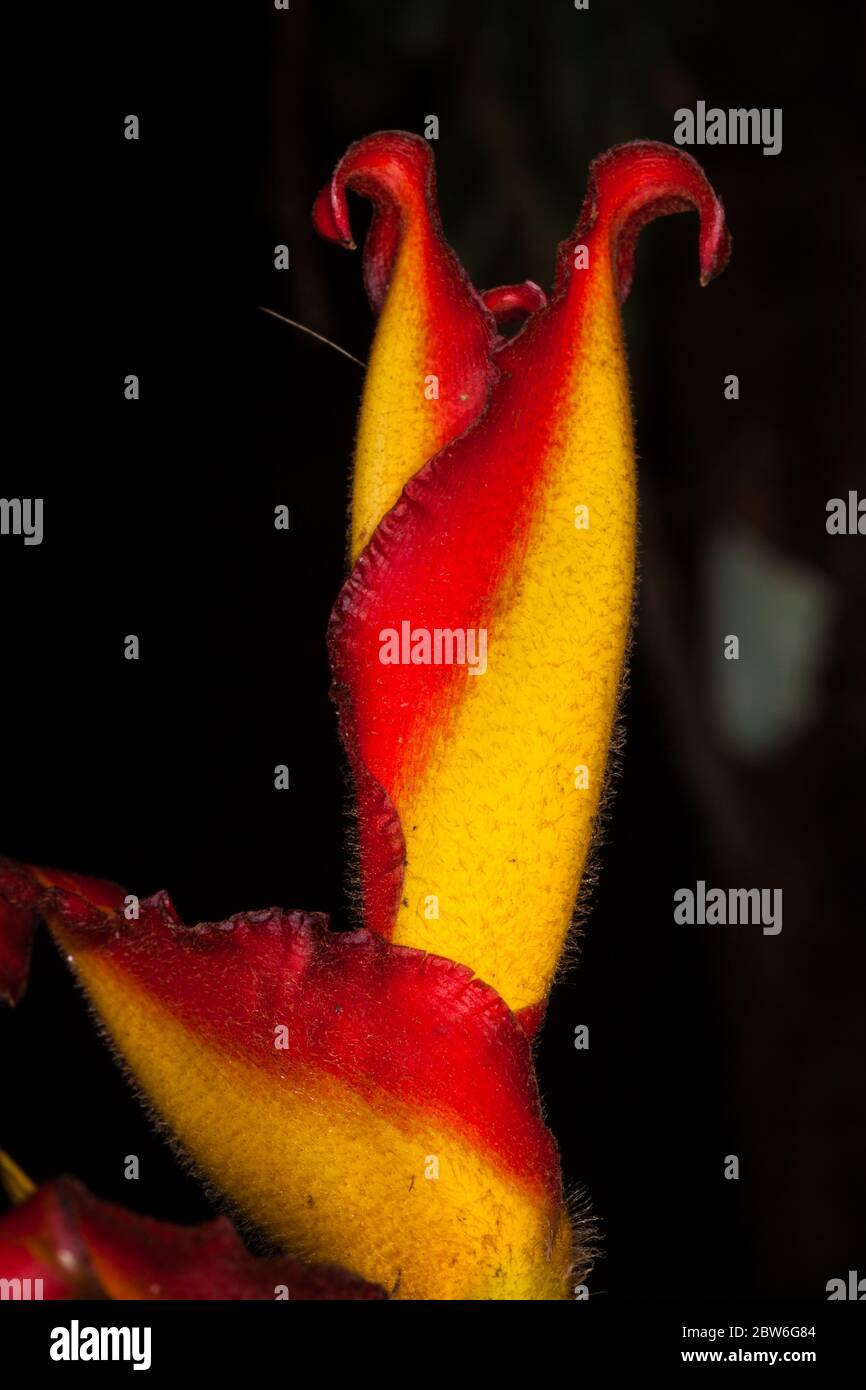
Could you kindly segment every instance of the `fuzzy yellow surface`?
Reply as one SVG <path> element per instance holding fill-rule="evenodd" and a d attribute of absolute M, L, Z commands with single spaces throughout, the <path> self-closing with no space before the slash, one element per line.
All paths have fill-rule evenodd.
<path fill-rule="evenodd" d="M 91 1002 L 148 1100 L 204 1175 L 253 1222 L 287 1250 L 310 1260 L 335 1262 L 382 1285 L 400 1299 L 549 1300 L 566 1298 L 572 1234 L 566 1212 L 537 1189 L 525 1188 L 440 1123 L 385 1096 L 367 1100 L 334 1077 L 286 1058 L 284 1077 L 261 1071 L 214 1042 L 206 1043 L 99 955 L 64 943 Z"/>
<path fill-rule="evenodd" d="M 420 228 L 410 226 L 401 243 L 373 342 L 363 392 L 355 452 L 351 526 L 351 559 L 353 564 L 384 515 L 393 507 L 410 477 L 445 443 L 440 400 L 425 397 L 425 378 L 435 371 L 431 349 L 432 324 L 424 290 L 426 238 Z M 440 392 L 453 391 L 456 383 L 440 382 Z"/>
<path fill-rule="evenodd" d="M 500 588 L 506 599 L 490 623 L 487 672 L 467 680 L 456 709 L 434 745 L 423 773 L 393 796 L 406 840 L 407 866 L 393 940 L 467 963 L 517 1011 L 546 997 L 568 928 L 599 806 L 629 630 L 635 559 L 636 488 L 629 390 L 619 311 L 609 261 L 595 267 L 592 303 L 559 400 L 554 405 L 545 469 L 525 550 Z M 588 529 L 575 528 L 577 506 L 588 507 Z M 579 766 L 588 769 L 588 788 L 576 787 Z"/>

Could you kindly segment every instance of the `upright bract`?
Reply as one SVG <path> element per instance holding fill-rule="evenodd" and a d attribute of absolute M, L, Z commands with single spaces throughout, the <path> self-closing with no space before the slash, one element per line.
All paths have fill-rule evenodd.
<path fill-rule="evenodd" d="M 380 317 L 368 365 L 359 422 L 352 495 L 351 554 L 353 561 L 367 544 L 381 519 L 397 500 L 406 482 L 432 454 L 463 431 L 479 414 L 493 378 L 491 358 L 496 340 L 496 325 L 442 234 L 436 198 L 434 163 L 429 143 L 417 136 L 394 132 L 374 135 L 353 145 L 337 166 L 332 179 L 315 201 L 314 222 L 321 235 L 353 249 L 346 194 L 349 189 L 372 200 L 373 215 L 364 250 L 364 281 L 371 304 Z"/>
<path fill-rule="evenodd" d="M 466 962 L 530 1022 L 538 1017 L 564 942 L 587 855 L 605 774 L 630 622 L 635 561 L 635 466 L 620 304 L 630 288 L 636 234 L 652 217 L 693 206 L 701 217 L 700 260 L 702 283 L 724 266 L 729 246 L 720 204 L 693 159 L 666 146 L 636 142 L 596 160 L 578 229 L 559 249 L 555 296 L 494 359 L 497 379 L 475 423 L 415 474 L 357 562 L 335 609 L 331 638 L 338 699 L 359 785 L 362 874 L 367 923 L 391 938 Z M 485 662 L 435 661 L 438 650 L 484 652 Z M 382 314 L 375 352 L 385 355 L 389 321 Z M 366 818 L 363 809 L 377 803 L 392 815 Z M 356 478 L 356 496 L 367 488 L 364 470 Z"/>

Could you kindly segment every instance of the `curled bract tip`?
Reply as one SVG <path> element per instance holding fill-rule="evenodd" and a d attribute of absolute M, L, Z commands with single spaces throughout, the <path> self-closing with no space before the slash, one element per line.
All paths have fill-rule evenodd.
<path fill-rule="evenodd" d="M 367 137 L 353 144 L 338 163 L 330 180 L 317 195 L 313 210 L 314 225 L 322 236 L 349 249 L 355 249 L 346 197 L 348 189 L 369 198 L 373 205 L 373 218 L 364 247 L 364 279 L 370 300 L 376 310 L 381 308 L 393 265 L 401 240 L 411 220 L 439 230 L 433 158 L 428 142 L 421 137 L 408 132 L 388 131 Z"/>
<path fill-rule="evenodd" d="M 696 211 L 700 219 L 699 256 L 701 286 L 706 284 L 724 269 L 730 256 L 731 240 L 722 203 L 697 161 L 681 149 L 657 141 L 636 141 L 613 147 L 591 163 L 588 186 L 576 233 L 561 248 L 558 287 L 571 276 L 572 254 L 577 244 L 593 230 L 607 229 L 620 302 L 626 301 L 633 281 L 635 248 L 640 231 L 659 216 L 685 211 Z"/>

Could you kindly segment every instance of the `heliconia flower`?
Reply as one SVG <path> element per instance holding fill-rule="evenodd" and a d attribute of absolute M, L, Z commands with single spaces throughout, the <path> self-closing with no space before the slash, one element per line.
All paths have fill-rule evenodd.
<path fill-rule="evenodd" d="M 322 234 L 350 247 L 347 190 L 374 203 L 363 271 L 378 320 L 359 423 L 352 506 L 351 572 L 334 610 L 329 639 L 340 725 L 355 777 L 364 927 L 332 934 L 323 915 L 270 909 L 192 928 L 182 925 L 165 893 L 140 901 L 107 882 L 0 861 L 0 995 L 14 1004 L 24 987 L 35 924 L 44 919 L 139 1090 L 199 1172 L 291 1257 L 353 1271 L 398 1299 L 563 1299 L 588 1262 L 564 1202 L 555 1143 L 544 1125 L 528 1039 L 540 1019 L 583 874 L 603 786 L 629 631 L 635 556 L 635 461 L 619 305 L 630 289 L 636 232 L 658 214 L 694 208 L 700 215 L 700 268 L 704 284 L 726 263 L 728 240 L 721 205 L 695 162 L 676 149 L 645 142 L 619 147 L 595 162 L 577 231 L 560 248 L 552 300 L 529 281 L 477 295 L 441 234 L 429 145 L 393 131 L 353 145 L 316 202 L 314 218 Z M 514 317 L 527 320 L 509 341 L 497 329 Z"/>
<path fill-rule="evenodd" d="M 386 1291 L 339 1268 L 306 1264 L 286 1257 L 257 1258 L 248 1252 L 229 1220 L 222 1217 L 191 1228 L 146 1218 L 94 1197 L 81 1183 L 64 1177 L 37 1188 L 0 1216 L 0 1281 L 5 1297 L 53 1300 L 111 1299 L 116 1300 L 382 1300 Z M 0 1154 L 0 1165 L 10 1162 Z"/>
<path fill-rule="evenodd" d="M 412 476 L 358 559 L 334 610 L 330 642 L 341 725 L 357 782 L 362 886 L 366 924 L 394 940 L 459 960 L 494 987 L 530 1030 L 537 1024 L 564 943 L 590 846 L 605 776 L 629 633 L 635 569 L 636 499 L 634 448 L 620 309 L 631 285 L 637 232 L 658 215 L 694 208 L 700 216 L 700 274 L 704 284 L 723 268 L 730 248 L 722 207 L 694 159 L 664 144 L 638 142 L 616 148 L 594 162 L 578 228 L 559 248 L 554 296 L 491 360 L 496 378 L 473 422 Z M 418 284 L 425 318 L 451 329 L 454 293 L 414 265 L 396 271 L 380 317 L 371 362 L 390 361 L 410 314 L 405 281 Z M 400 469 L 394 459 L 416 457 L 414 416 L 401 417 L 402 436 L 388 440 L 387 488 L 364 442 L 366 399 L 359 434 L 354 506 L 373 515 Z M 440 255 L 438 223 L 422 200 L 415 200 L 412 221 L 424 264 Z M 411 371 L 399 386 L 415 391 L 417 415 L 427 363 L 419 334 Z M 377 179 L 388 183 L 393 136 L 378 151 Z M 381 233 L 371 254 L 381 260 Z"/>
<path fill-rule="evenodd" d="M 387 942 L 368 932 L 330 933 L 322 916 L 268 910 L 190 929 L 181 924 L 164 893 L 139 903 L 137 919 L 126 920 L 124 890 L 99 881 L 0 863 L 0 893 L 9 917 L 44 918 L 115 1046 L 146 1097 L 200 1171 L 284 1250 L 358 1271 L 399 1298 L 563 1298 L 572 1258 L 570 1224 L 562 1200 L 556 1148 L 542 1121 L 528 1042 L 511 1013 L 494 992 L 461 965 Z M 8 994 L 21 994 L 19 978 L 5 981 Z"/>

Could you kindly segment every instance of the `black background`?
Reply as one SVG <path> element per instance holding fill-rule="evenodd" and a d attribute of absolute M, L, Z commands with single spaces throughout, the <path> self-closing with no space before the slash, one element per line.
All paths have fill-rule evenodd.
<path fill-rule="evenodd" d="M 555 990 L 540 1050 L 540 1081 L 570 1190 L 586 1188 L 603 1236 L 592 1295 L 823 1297 L 826 1280 L 866 1266 L 862 1226 L 864 1008 L 863 778 L 866 753 L 863 539 L 826 536 L 825 501 L 863 484 L 861 274 L 864 229 L 860 36 L 855 17 L 814 6 L 638 5 L 417 0 L 315 5 L 294 0 L 287 15 L 268 5 L 118 8 L 49 22 L 17 50 L 26 80 L 10 133 L 21 192 L 6 283 L 17 305 L 6 377 L 14 444 L 5 450 L 1 495 L 45 497 L 43 546 L 2 539 L 2 853 L 112 879 L 143 895 L 165 886 L 190 922 L 272 903 L 329 911 L 339 928 L 352 924 L 343 845 L 349 796 L 328 690 L 325 627 L 344 569 L 347 485 L 361 369 L 256 308 L 270 304 L 365 357 L 372 332 L 357 259 L 315 239 L 308 215 L 316 192 L 349 142 L 380 127 L 422 130 L 428 113 L 440 116 L 437 161 L 444 228 L 479 287 L 530 277 L 550 285 L 555 246 L 576 220 L 588 160 L 622 138 L 672 138 L 674 109 L 696 103 L 784 108 L 783 153 L 772 159 L 749 147 L 695 150 L 725 202 L 734 238 L 733 263 L 717 284 L 699 292 L 694 219 L 669 218 L 644 235 L 627 321 L 641 466 L 643 583 L 625 720 L 627 740 L 579 958 Z M 154 1215 L 188 1222 L 212 1209 L 131 1096 L 47 938 L 40 937 L 27 999 L 1 1022 L 2 1143 L 37 1180 L 68 1171 L 103 1196 Z M 716 526 L 744 526 L 778 554 L 825 576 L 834 598 L 811 705 L 785 745 L 755 761 L 727 747 L 715 721 L 705 647 L 719 641 L 702 600 L 703 560 Z M 784 888 L 785 930 L 675 928 L 671 894 L 696 882 Z M 291 766 L 291 792 L 273 790 L 274 764 Z M 291 532 L 273 530 L 273 506 L 291 506 Z M 291 271 L 272 269 L 276 242 L 291 246 Z M 724 401 L 722 378 L 740 374 L 741 401 Z M 123 400 L 126 373 L 141 375 L 141 401 Z M 123 140 L 123 117 L 140 115 L 141 141 Z M 590 1051 L 573 1050 L 575 1024 L 590 1025 Z M 140 1155 L 141 1181 L 123 1180 L 124 1157 Z M 141 637 L 141 660 L 123 660 L 127 633 Z M 740 1155 L 740 1182 L 721 1176 L 729 1153 Z M 744 651 L 737 674 L 757 682 Z"/>

